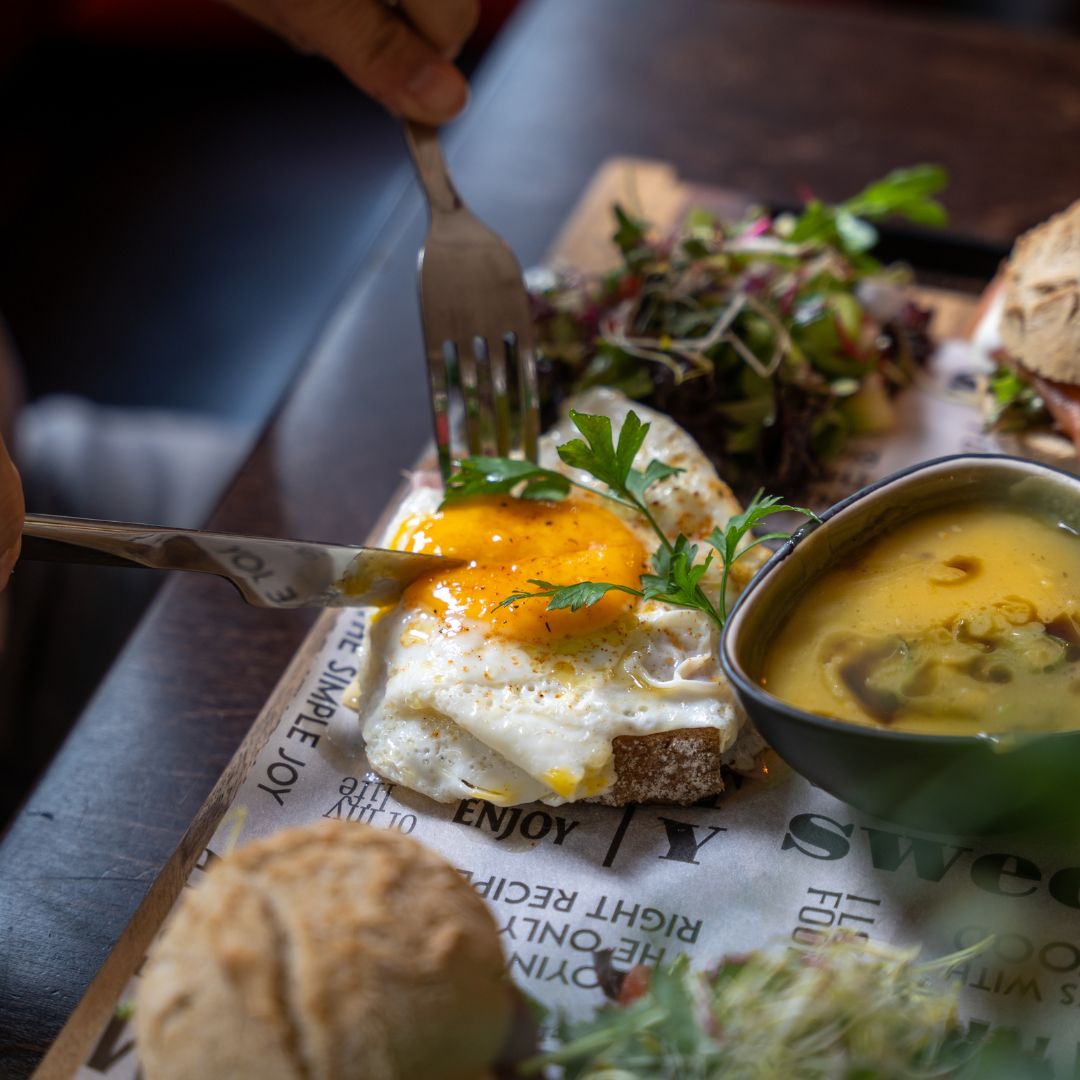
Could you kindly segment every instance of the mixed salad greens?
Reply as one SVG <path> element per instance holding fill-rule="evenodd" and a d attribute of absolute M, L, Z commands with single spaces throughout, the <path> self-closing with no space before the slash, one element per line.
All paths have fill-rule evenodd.
<path fill-rule="evenodd" d="M 934 196 L 947 184 L 946 172 L 936 165 L 899 169 L 836 207 L 811 198 L 799 213 L 770 214 L 757 208 L 737 222 L 723 222 L 704 210 L 691 213 L 678 237 L 661 237 L 621 206 L 614 207 L 619 266 L 601 279 L 562 272 L 533 290 L 543 391 L 548 399 L 597 384 L 611 385 L 668 413 L 689 430 L 719 466 L 726 480 L 745 491 L 762 483 L 792 491 L 855 433 L 886 431 L 892 423 L 891 395 L 909 382 L 929 351 L 929 312 L 906 297 L 907 268 L 881 265 L 870 253 L 879 236 L 872 223 L 893 214 L 930 227 L 946 223 L 946 212 Z"/>
<path fill-rule="evenodd" d="M 526 1076 L 554 1075 L 548 1069 L 558 1065 L 565 1080 L 638 1080 L 645 1077 L 696 1080 L 896 1080 L 913 1077 L 950 1077 L 960 1080 L 1008 1080 L 1050 1076 L 1049 1065 L 1022 1055 L 1010 1040 L 960 1025 L 956 1012 L 956 988 L 944 974 L 983 949 L 987 943 L 927 963 L 917 963 L 918 949 L 898 948 L 840 932 L 827 935 L 812 946 L 778 945 L 724 960 L 714 972 L 695 972 L 684 955 L 669 966 L 616 973 L 602 957 L 597 969 L 613 1000 L 586 1022 L 561 1021 L 556 1032 L 559 1048 L 528 1061 L 520 1070 Z"/>

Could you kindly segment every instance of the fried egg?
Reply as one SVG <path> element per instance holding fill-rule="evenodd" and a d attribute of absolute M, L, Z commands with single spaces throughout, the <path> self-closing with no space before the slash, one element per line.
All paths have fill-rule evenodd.
<path fill-rule="evenodd" d="M 657 540 L 642 516 L 577 488 L 565 501 L 532 501 L 484 495 L 441 509 L 442 491 L 419 484 L 403 501 L 384 540 L 388 547 L 467 559 L 465 565 L 419 578 L 393 607 L 373 612 L 359 653 L 358 674 L 345 700 L 359 712 L 369 762 L 384 777 L 444 802 L 473 797 L 505 806 L 539 799 L 552 805 L 601 794 L 614 783 L 612 739 L 685 729 L 714 728 L 729 764 L 747 769 L 761 744 L 736 704 L 718 661 L 718 629 L 704 614 L 612 591 L 588 609 L 549 611 L 545 599 L 526 599 L 500 606 L 513 593 L 535 590 L 529 579 L 565 584 L 588 580 L 637 587 Z M 648 505 L 665 533 L 701 540 L 740 508 L 696 443 L 670 419 L 606 389 L 594 389 L 569 403 L 581 412 L 608 415 L 617 429 L 631 406 L 651 426 L 638 462 L 656 458 L 684 470 L 649 489 Z M 560 462 L 555 448 L 578 434 L 565 418 L 541 440 L 540 463 L 582 482 L 596 483 Z M 736 588 L 761 561 L 754 554 L 734 565 Z M 718 585 L 719 567 L 710 568 L 705 588 Z"/>

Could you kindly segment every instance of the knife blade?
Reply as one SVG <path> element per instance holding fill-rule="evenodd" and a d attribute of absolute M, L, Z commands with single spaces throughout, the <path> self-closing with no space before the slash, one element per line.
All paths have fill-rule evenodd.
<path fill-rule="evenodd" d="M 216 575 L 230 581 L 250 605 L 269 608 L 381 606 L 395 602 L 407 586 L 424 574 L 461 565 L 464 560 L 384 549 L 186 530 L 152 525 L 41 515 L 27 515 L 23 528 L 20 560 L 47 561 L 189 571 Z"/>

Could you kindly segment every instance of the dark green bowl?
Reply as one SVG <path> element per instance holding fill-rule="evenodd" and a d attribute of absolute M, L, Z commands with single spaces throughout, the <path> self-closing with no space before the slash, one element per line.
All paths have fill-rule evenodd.
<path fill-rule="evenodd" d="M 919 514 L 976 502 L 1006 502 L 1061 521 L 1080 532 L 1080 478 L 1032 461 L 999 455 L 960 455 L 934 460 L 887 477 L 832 507 L 818 524 L 806 525 L 769 560 L 740 598 L 728 620 L 721 641 L 721 662 L 743 705 L 765 739 L 791 767 L 825 791 L 873 815 L 929 831 L 975 834 L 1080 818 L 1080 730 L 1018 738 L 913 734 L 851 724 L 803 711 L 767 693 L 759 682 L 769 644 L 809 585 L 879 536 Z"/>

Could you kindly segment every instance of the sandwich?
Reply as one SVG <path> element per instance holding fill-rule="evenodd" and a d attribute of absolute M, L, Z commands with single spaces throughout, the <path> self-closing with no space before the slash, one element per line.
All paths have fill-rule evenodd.
<path fill-rule="evenodd" d="M 1080 453 L 1080 200 L 1019 238 L 1000 277 L 990 289 L 975 336 L 975 346 L 992 360 L 992 371 L 985 380 L 985 402 L 989 426 L 1007 450 L 1060 465 L 1073 464 Z"/>
<path fill-rule="evenodd" d="M 735 552 L 733 527 L 749 528 L 738 501 L 692 438 L 672 420 L 605 388 L 595 388 L 573 399 L 565 416 L 542 441 L 539 466 L 503 459 L 470 459 L 445 493 L 437 483 L 418 484 L 404 500 L 384 541 L 388 546 L 467 559 L 465 568 L 430 575 L 410 587 L 396 606 L 375 613 L 358 654 L 358 674 L 345 699 L 359 712 L 369 762 L 380 775 L 442 802 L 479 798 L 500 805 L 591 800 L 615 806 L 635 802 L 691 803 L 723 791 L 725 771 L 754 772 L 763 743 L 739 706 L 718 662 L 721 615 L 768 554 L 760 546 Z M 721 535 L 731 546 L 726 562 L 714 543 Z M 769 499 L 753 520 L 775 511 Z"/>
<path fill-rule="evenodd" d="M 400 833 L 354 824 L 323 822 L 255 840 L 213 866 L 204 880 L 186 893 L 150 954 L 139 983 L 134 1013 L 139 1058 L 146 1080 L 186 1080 L 200 1076 L 247 1080 L 351 1080 L 360 1076 L 370 1080 L 478 1080 L 494 1076 L 492 1069 L 511 1032 L 517 994 L 503 975 L 504 961 L 493 918 L 475 891 L 441 857 Z"/>

